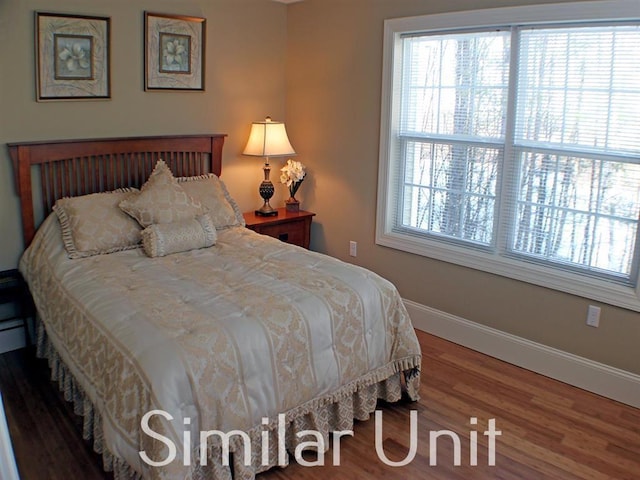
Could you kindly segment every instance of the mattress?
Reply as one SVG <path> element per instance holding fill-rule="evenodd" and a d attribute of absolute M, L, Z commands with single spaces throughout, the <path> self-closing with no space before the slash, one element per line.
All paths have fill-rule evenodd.
<path fill-rule="evenodd" d="M 95 416 L 101 447 L 117 478 L 137 477 L 154 479 L 207 478 L 253 478 L 257 472 L 285 463 L 280 446 L 291 452 L 303 440 L 295 432 L 312 429 L 326 438 L 331 430 L 351 428 L 354 418 L 366 419 L 376 407 L 376 400 L 397 401 L 404 391 L 413 400 L 418 398 L 421 352 L 412 324 L 394 285 L 369 270 L 260 235 L 240 226 L 219 231 L 216 246 L 151 259 L 138 249 L 72 260 L 67 257 L 55 214 L 46 219 L 19 265 L 30 287 L 50 350 L 49 359 L 60 364 Z M 210 435 L 202 442 L 201 432 L 244 432 L 230 436 Z M 286 427 L 286 438 L 281 438 L 281 427 Z"/>

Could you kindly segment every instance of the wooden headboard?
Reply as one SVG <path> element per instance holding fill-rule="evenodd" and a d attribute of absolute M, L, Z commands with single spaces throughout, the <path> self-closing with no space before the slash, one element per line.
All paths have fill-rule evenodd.
<path fill-rule="evenodd" d="M 21 215 L 25 248 L 30 244 L 35 234 L 36 226 L 35 211 L 41 212 L 46 216 L 51 212 L 56 200 L 66 196 L 75 196 L 107 191 L 123 187 L 139 187 L 146 181 L 158 159 L 162 158 L 176 176 L 192 176 L 210 173 L 221 174 L 222 150 L 226 134 L 206 134 L 202 135 L 189 135 L 48 141 L 7 144 L 14 169 L 16 189 L 21 201 Z"/>

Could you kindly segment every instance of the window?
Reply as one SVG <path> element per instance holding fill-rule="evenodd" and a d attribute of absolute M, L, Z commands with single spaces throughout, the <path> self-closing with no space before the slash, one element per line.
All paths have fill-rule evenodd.
<path fill-rule="evenodd" d="M 622 1 L 499 9 L 393 20 L 385 22 L 385 55 L 377 243 L 639 310 L 638 269 L 640 258 L 640 54 L 640 19 L 630 18 L 634 3 Z"/>

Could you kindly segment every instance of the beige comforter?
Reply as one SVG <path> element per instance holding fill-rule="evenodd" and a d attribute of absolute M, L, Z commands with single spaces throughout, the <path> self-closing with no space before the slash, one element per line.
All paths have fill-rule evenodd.
<path fill-rule="evenodd" d="M 416 399 L 419 382 L 420 349 L 408 315 L 394 286 L 370 271 L 260 235 L 240 227 L 220 231 L 215 247 L 150 259 L 140 249 L 69 261 L 61 240 L 57 218 L 49 216 L 19 264 L 29 284 L 50 344 L 96 411 L 105 448 L 116 460 L 116 478 L 136 473 L 146 478 L 229 478 L 235 468 L 235 478 L 248 478 L 278 463 L 276 430 L 279 412 L 286 414 L 286 425 L 289 430 L 316 429 L 326 435 L 329 430 L 350 428 L 353 418 L 366 418 L 374 410 L 377 397 L 393 402 L 400 398 L 401 374 L 411 372 L 405 383 L 410 397 Z M 199 465 L 198 432 L 215 429 L 223 431 L 242 430 L 252 439 L 251 463 L 243 462 L 245 446 L 240 437 L 232 437 L 233 466 L 222 466 L 221 445 L 213 436 L 207 447 L 208 466 Z M 140 460 L 139 450 L 158 461 L 167 457 L 166 444 L 141 431 L 141 416 L 154 409 L 166 411 L 174 418 L 173 422 L 154 414 L 149 424 L 151 429 L 176 443 L 177 459 L 165 467 L 150 467 Z M 183 437 L 186 430 L 191 441 L 190 465 L 183 465 Z M 271 440 L 266 464 L 261 451 L 261 434 L 268 430 Z M 293 448 L 297 439 L 288 431 L 287 448 Z"/>

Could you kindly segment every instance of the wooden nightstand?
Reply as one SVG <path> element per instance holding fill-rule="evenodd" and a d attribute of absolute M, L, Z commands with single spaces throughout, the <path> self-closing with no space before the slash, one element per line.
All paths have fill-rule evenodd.
<path fill-rule="evenodd" d="M 247 212 L 243 214 L 246 223 L 246 227 L 258 233 L 273 237 L 285 242 L 303 247 L 308 249 L 310 241 L 310 231 L 312 220 L 315 213 L 302 210 L 296 213 L 287 212 L 285 208 L 278 208 L 278 215 L 269 217 L 256 216 L 254 212 Z"/>
<path fill-rule="evenodd" d="M 15 316 L 7 318 L 0 318 L 0 323 L 7 322 L 11 320 L 21 319 L 23 324 L 25 335 L 26 346 L 29 347 L 31 343 L 29 334 L 28 323 L 28 319 L 35 315 L 35 308 L 29 292 L 28 287 L 21 274 L 17 269 L 0 272 L 0 304 L 10 303 L 14 303 L 18 310 Z"/>

